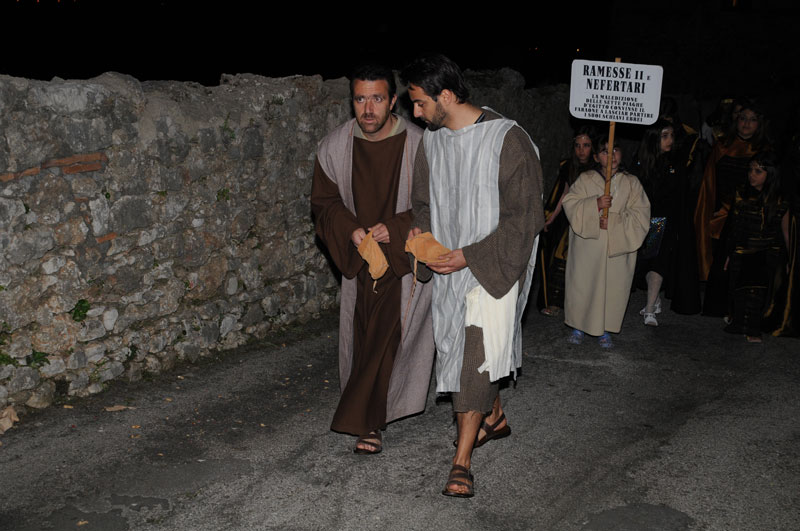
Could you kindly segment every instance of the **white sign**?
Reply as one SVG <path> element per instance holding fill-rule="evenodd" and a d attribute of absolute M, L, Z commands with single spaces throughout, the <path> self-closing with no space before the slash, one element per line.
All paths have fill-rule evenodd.
<path fill-rule="evenodd" d="M 663 71 L 662 66 L 596 61 L 574 60 L 572 64 L 572 71 L 570 91 L 570 112 L 572 116 L 581 119 L 609 121 L 647 125 L 652 124 L 658 119 Z"/>

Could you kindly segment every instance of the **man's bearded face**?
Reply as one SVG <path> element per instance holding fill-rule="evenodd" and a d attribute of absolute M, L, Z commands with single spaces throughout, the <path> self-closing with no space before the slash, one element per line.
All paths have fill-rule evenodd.
<path fill-rule="evenodd" d="M 430 119 L 426 121 L 428 130 L 435 131 L 442 127 L 447 116 L 441 103 L 437 101 L 434 107 L 434 112 Z"/>
<path fill-rule="evenodd" d="M 409 96 L 413 104 L 413 113 L 415 117 L 421 119 L 426 123 L 429 130 L 434 131 L 442 127 L 447 117 L 447 115 L 440 101 L 436 101 L 427 94 L 422 88 L 409 83 Z"/>
<path fill-rule="evenodd" d="M 365 136 L 371 140 L 381 140 L 387 136 L 391 129 L 391 122 L 389 122 L 391 111 L 396 101 L 396 95 L 390 98 L 388 81 L 382 80 L 369 81 L 356 79 L 353 84 L 353 105 L 357 122 Z"/>

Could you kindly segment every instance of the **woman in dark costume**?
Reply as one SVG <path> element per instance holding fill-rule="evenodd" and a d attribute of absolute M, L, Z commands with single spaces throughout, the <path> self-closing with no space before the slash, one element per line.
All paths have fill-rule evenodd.
<path fill-rule="evenodd" d="M 788 203 L 781 197 L 777 166 L 772 153 L 760 153 L 751 159 L 748 174 L 748 183 L 738 188 L 728 219 L 725 242 L 726 257 L 723 269 L 730 271 L 729 310 L 725 332 L 744 334 L 748 342 L 761 342 L 762 328 L 769 322 L 776 307 L 775 301 L 785 297 L 786 281 L 786 249 L 789 240 L 788 219 Z"/>
<path fill-rule="evenodd" d="M 588 125 L 578 127 L 573 137 L 572 156 L 560 163 L 559 174 L 545 204 L 544 212 L 546 220 L 538 253 L 538 261 L 537 274 L 540 280 L 536 306 L 543 314 L 553 316 L 559 314 L 564 305 L 565 271 L 567 257 L 569 224 L 562 210 L 562 199 L 579 175 L 593 167 L 593 140 L 595 136 L 594 128 Z"/>
<path fill-rule="evenodd" d="M 736 117 L 732 130 L 721 140 L 715 144 L 707 164 L 700 187 L 694 218 L 697 242 L 698 265 L 700 280 L 708 280 L 703 305 L 703 315 L 724 316 L 727 308 L 728 274 L 722 268 L 725 258 L 721 237 L 727 216 L 727 209 L 722 208 L 724 204 L 731 205 L 736 189 L 746 183 L 749 161 L 754 155 L 768 148 L 765 117 L 753 102 L 745 102 Z"/>

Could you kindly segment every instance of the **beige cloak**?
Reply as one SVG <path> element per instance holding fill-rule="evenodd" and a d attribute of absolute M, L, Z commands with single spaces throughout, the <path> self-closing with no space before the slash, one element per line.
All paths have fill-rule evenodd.
<path fill-rule="evenodd" d="M 601 335 L 606 331 L 617 333 L 620 329 L 627 305 L 636 261 L 637 252 L 649 230 L 650 218 L 650 203 L 638 179 L 630 174 L 621 171 L 613 177 L 611 183 L 612 204 L 609 210 L 608 230 L 601 230 L 599 226 L 600 213 L 596 200 L 604 194 L 605 179 L 594 169 L 581 174 L 564 197 L 562 205 L 570 224 L 569 239 L 570 252 L 566 268 L 565 321 L 567 325 L 595 336 Z"/>

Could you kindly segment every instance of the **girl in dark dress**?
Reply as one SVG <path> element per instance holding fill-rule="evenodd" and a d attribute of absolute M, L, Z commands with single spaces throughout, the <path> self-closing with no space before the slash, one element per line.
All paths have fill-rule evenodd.
<path fill-rule="evenodd" d="M 786 250 L 789 240 L 789 204 L 781 197 L 776 162 L 771 153 L 761 153 L 751 159 L 748 172 L 748 182 L 738 188 L 728 218 L 725 241 L 726 256 L 723 268 L 730 272 L 729 294 L 728 298 L 729 312 L 726 318 L 726 332 L 744 334 L 748 342 L 760 342 L 763 324 L 775 307 L 774 301 L 786 288 Z"/>
<path fill-rule="evenodd" d="M 593 140 L 595 136 L 594 129 L 588 125 L 583 125 L 577 129 L 573 137 L 572 156 L 562 161 L 559 168 L 559 173 L 545 204 L 544 212 L 546 221 L 544 227 L 538 254 L 537 274 L 540 280 L 537 301 L 537 306 L 541 313 L 551 316 L 558 315 L 564 306 L 565 270 L 568 251 L 568 240 L 569 224 L 562 210 L 562 199 L 580 174 L 593 167 Z"/>
<path fill-rule="evenodd" d="M 681 211 L 681 192 L 685 175 L 680 164 L 676 164 L 672 155 L 672 150 L 675 138 L 673 126 L 665 120 L 659 120 L 646 129 L 641 142 L 633 171 L 639 178 L 650 201 L 651 209 L 651 227 L 637 258 L 635 280 L 637 287 L 647 287 L 647 303 L 640 313 L 643 317 L 645 325 L 658 326 L 656 315 L 662 311 L 662 302 L 659 294 L 664 283 L 668 284 L 673 280 L 674 256 L 679 225 L 678 221 Z"/>

